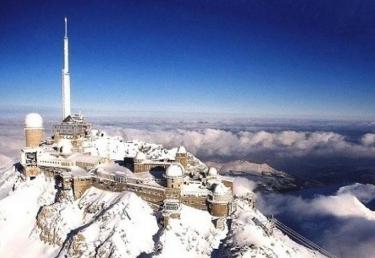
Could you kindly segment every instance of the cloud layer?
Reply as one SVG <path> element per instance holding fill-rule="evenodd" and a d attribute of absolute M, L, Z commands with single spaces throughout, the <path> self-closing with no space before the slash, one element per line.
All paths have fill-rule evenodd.
<path fill-rule="evenodd" d="M 247 131 L 232 132 L 227 130 L 217 129 L 176 129 L 170 130 L 150 129 L 122 129 L 110 127 L 110 131 L 121 132 L 126 135 L 128 139 L 137 139 L 159 143 L 167 147 L 182 145 L 186 146 L 188 150 L 200 157 L 207 158 L 217 157 L 228 158 L 241 158 L 253 153 L 262 152 L 270 152 L 275 153 L 280 156 L 299 156 L 314 155 L 323 156 L 330 155 L 348 157 L 375 157 L 375 134 L 365 134 L 356 142 L 351 142 L 343 135 L 333 132 L 320 131 L 316 132 L 300 132 L 289 130 L 277 132 L 259 131 L 255 132 Z"/>

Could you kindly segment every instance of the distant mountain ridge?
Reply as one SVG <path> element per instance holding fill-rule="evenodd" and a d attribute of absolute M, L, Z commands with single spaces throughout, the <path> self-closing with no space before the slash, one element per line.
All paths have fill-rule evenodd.
<path fill-rule="evenodd" d="M 238 160 L 225 163 L 213 162 L 206 162 L 209 166 L 213 166 L 218 168 L 220 174 L 235 177 L 243 177 L 249 179 L 257 184 L 256 190 L 267 191 L 285 191 L 292 190 L 298 188 L 296 180 L 291 176 L 284 172 L 276 170 L 267 164 L 266 163 L 260 164 L 242 160 Z"/>

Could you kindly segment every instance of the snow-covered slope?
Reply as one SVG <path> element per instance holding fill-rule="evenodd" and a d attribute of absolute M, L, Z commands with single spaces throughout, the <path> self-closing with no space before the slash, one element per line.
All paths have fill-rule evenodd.
<path fill-rule="evenodd" d="M 308 257 L 326 257 L 319 253 L 306 248 L 296 243 L 290 239 L 280 231 L 272 226 L 265 216 L 255 209 L 244 199 L 240 198 L 235 200 L 236 206 L 236 210 L 232 216 L 232 220 L 231 229 L 220 251 L 220 256 L 229 257 L 271 257 L 275 258 Z"/>
<path fill-rule="evenodd" d="M 14 170 L 13 164 L 13 160 L 8 157 L 4 155 L 0 154 L 0 200 L 5 197 L 9 193 L 13 186 L 15 182 L 16 178 L 16 174 Z"/>
<path fill-rule="evenodd" d="M 59 247 L 50 246 L 46 245 L 40 240 L 38 235 L 35 231 L 36 227 L 36 216 L 41 206 L 54 202 L 55 193 L 54 184 L 51 182 L 47 182 L 42 175 L 35 180 L 27 182 L 17 182 L 15 186 L 16 190 L 12 192 L 6 197 L 0 200 L 0 257 L 53 257 L 56 253 Z"/>
<path fill-rule="evenodd" d="M 214 248 L 219 248 L 220 240 L 226 237 L 227 230 L 220 230 L 215 228 L 211 221 L 211 217 L 207 212 L 199 210 L 183 205 L 182 204 L 181 216 L 181 220 L 171 219 L 170 223 L 160 236 L 159 242 L 160 252 L 156 257 L 174 257 L 178 254 L 182 257 L 209 257 Z"/>
<path fill-rule="evenodd" d="M 108 192 L 93 188 L 90 188 L 81 199 L 68 205 L 71 210 L 76 210 L 69 215 L 79 219 L 81 223 L 74 228 L 66 239 L 59 257 L 91 257 L 136 257 L 143 252 L 150 253 L 154 247 L 153 235 L 158 231 L 158 227 L 156 219 L 151 208 L 135 194 L 129 192 L 117 193 Z"/>
<path fill-rule="evenodd" d="M 181 219 L 171 219 L 169 224 L 164 230 L 159 223 L 160 214 L 134 193 L 126 192 L 117 193 L 100 190 L 91 186 L 79 200 L 74 200 L 72 192 L 56 190 L 52 180 L 41 175 L 31 181 L 22 181 L 13 167 L 8 168 L 4 168 L 0 176 L 0 193 L 4 193 L 0 201 L 0 257 L 129 257 L 136 257 L 144 255 L 154 257 L 188 257 L 318 257 L 321 256 L 295 243 L 276 229 L 271 230 L 267 228 L 268 220 L 241 195 L 246 194 L 253 196 L 251 190 L 254 186 L 244 179 L 235 181 L 235 190 L 237 198 L 235 202 L 235 211 L 230 220 L 229 226 L 223 230 L 217 229 L 213 224 L 211 215 L 207 212 L 182 205 Z M 208 169 L 206 165 L 189 153 L 189 171 Z M 148 155 L 167 155 L 175 150 L 166 150 L 153 145 L 148 149 L 140 148 Z"/>

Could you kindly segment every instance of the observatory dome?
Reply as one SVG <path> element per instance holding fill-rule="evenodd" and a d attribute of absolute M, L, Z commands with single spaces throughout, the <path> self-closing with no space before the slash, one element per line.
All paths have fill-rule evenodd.
<path fill-rule="evenodd" d="M 216 195 L 225 195 L 229 192 L 229 188 L 228 188 L 221 183 L 219 183 L 215 185 L 213 190 L 213 194 Z"/>
<path fill-rule="evenodd" d="M 179 164 L 173 164 L 169 166 L 166 171 L 166 176 L 169 177 L 182 177 L 184 173 L 184 171 L 183 167 Z"/>
<path fill-rule="evenodd" d="M 39 113 L 30 113 L 26 115 L 25 122 L 25 127 L 28 128 L 43 128 L 43 120 Z"/>
<path fill-rule="evenodd" d="M 208 175 L 212 177 L 216 177 L 218 173 L 216 168 L 214 167 L 210 167 L 208 173 Z"/>

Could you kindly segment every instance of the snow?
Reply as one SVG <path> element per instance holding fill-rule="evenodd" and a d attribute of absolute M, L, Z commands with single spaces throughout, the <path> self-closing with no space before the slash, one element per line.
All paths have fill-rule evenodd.
<path fill-rule="evenodd" d="M 78 202 L 78 207 L 84 211 L 83 222 L 82 226 L 69 238 L 68 243 L 64 247 L 60 257 L 64 257 L 65 254 L 75 257 L 92 257 L 96 255 L 100 257 L 106 257 L 110 254 L 116 257 L 136 257 L 143 252 L 152 252 L 154 245 L 153 236 L 158 230 L 156 219 L 153 215 L 152 209 L 141 199 L 135 194 L 128 192 L 116 193 L 104 191 L 94 188 L 90 188 Z M 78 252 L 73 248 L 80 243 L 80 250 Z"/>
<path fill-rule="evenodd" d="M 233 221 L 231 231 L 217 229 L 212 222 L 213 218 L 208 212 L 181 205 L 181 219 L 170 219 L 166 229 L 159 228 L 156 216 L 148 204 L 135 194 L 128 192 L 110 192 L 90 187 L 79 200 L 74 200 L 72 191 L 56 191 L 52 180 L 48 181 L 42 174 L 32 181 L 19 182 L 14 170 L 8 170 L 7 164 L 11 162 L 0 155 L 0 169 L 7 168 L 0 176 L 0 197 L 5 196 L 0 201 L 0 257 L 137 257 L 145 254 L 161 257 L 174 257 L 178 255 L 184 257 L 211 257 L 215 249 L 222 250 L 222 245 L 236 248 L 245 257 L 320 257 L 311 251 L 295 243 L 276 229 L 272 235 L 258 223 L 268 224 L 268 220 L 258 211 L 242 200 L 238 200 L 238 207 L 232 217 Z M 125 141 L 120 137 L 112 137 L 101 131 L 91 131 L 91 138 L 84 142 L 84 150 L 89 155 L 77 154 L 70 155 L 66 160 L 78 160 L 90 163 L 96 162 L 103 157 L 114 160 L 123 160 L 124 156 L 143 160 L 147 159 L 157 161 L 174 161 L 176 153 L 185 153 L 189 156 L 186 172 L 197 178 L 202 171 L 207 171 L 211 177 L 209 181 L 215 185 L 214 195 L 229 195 L 229 189 L 218 181 L 224 177 L 218 175 L 216 168 L 209 168 L 183 147 L 167 149 L 160 145 L 138 141 Z M 127 169 L 117 164 L 101 164 L 96 167 L 98 173 L 140 178 L 145 182 L 155 182 L 149 173 L 135 175 Z M 209 190 L 199 184 L 182 185 L 182 195 L 208 195 Z M 234 185 L 235 194 L 247 196 L 254 187 L 249 181 L 237 180 Z M 184 176 L 186 170 L 179 164 L 172 164 L 165 173 L 171 177 Z M 264 172 L 276 172 L 271 168 L 263 164 L 255 167 L 262 177 Z M 69 154 L 71 150 L 71 141 L 60 142 L 63 152 Z M 230 165 L 236 168 L 254 169 L 253 164 L 243 163 Z M 88 175 L 80 168 L 72 166 L 72 175 Z M 35 116 L 30 118 L 29 125 L 37 125 Z M 53 152 L 53 147 L 49 146 L 44 153 Z M 222 196 L 215 196 L 218 200 Z M 16 249 L 20 245 L 23 249 Z M 11 195 L 6 196 L 10 190 Z M 14 185 L 15 191 L 11 191 Z"/>
<path fill-rule="evenodd" d="M 187 184 L 183 184 L 181 187 L 181 194 L 184 195 L 204 196 L 207 196 L 209 192 L 209 190 L 201 185 L 196 183 L 191 182 Z"/>
<path fill-rule="evenodd" d="M 187 152 L 184 146 L 180 146 L 177 151 L 177 153 L 182 154 L 186 154 Z"/>
<path fill-rule="evenodd" d="M 214 190 L 213 191 L 214 195 L 224 195 L 228 193 L 230 191 L 229 188 L 228 188 L 221 183 L 219 183 L 214 186 Z"/>
<path fill-rule="evenodd" d="M 77 166 L 72 166 L 70 171 L 73 176 L 86 177 L 92 176 L 87 172 L 87 171 Z"/>
<path fill-rule="evenodd" d="M 5 257 L 9 258 L 14 257 L 52 257 L 56 255 L 57 249 L 42 243 L 34 232 L 35 222 L 35 217 L 39 210 L 40 206 L 54 202 L 55 190 L 52 183 L 48 181 L 42 176 L 41 176 L 32 181 L 19 183 L 18 189 L 0 201 L 0 257 Z"/>
<path fill-rule="evenodd" d="M 83 154 L 79 153 L 75 153 L 71 155 L 67 158 L 67 159 L 74 162 L 82 162 L 86 163 L 95 164 L 102 160 L 103 160 L 103 158 L 98 156 Z"/>
<path fill-rule="evenodd" d="M 71 141 L 72 140 L 64 139 L 60 139 L 57 145 L 58 145 L 58 147 L 63 155 L 68 155 L 72 153 L 72 149 L 73 147 Z"/>
<path fill-rule="evenodd" d="M 211 220 L 211 217 L 207 211 L 203 211 L 189 207 L 185 205 L 181 205 L 181 219 L 170 219 L 169 224 L 160 237 L 160 243 L 162 247 L 161 253 L 155 257 L 176 257 L 177 254 L 180 257 L 210 257 L 214 248 L 218 248 L 221 239 L 225 237 L 227 230 L 220 230 L 215 228 Z"/>
<path fill-rule="evenodd" d="M 283 258 L 302 257 L 307 258 L 326 257 L 319 253 L 311 250 L 300 245 L 293 241 L 277 229 L 272 227 L 272 225 L 265 216 L 255 209 L 247 201 L 240 199 L 236 199 L 237 208 L 232 216 L 232 224 L 225 247 L 230 251 L 232 256 L 239 257 L 276 257 Z M 234 254 L 232 250 L 236 250 Z"/>
<path fill-rule="evenodd" d="M 218 174 L 217 169 L 214 167 L 210 167 L 208 173 L 208 175 L 212 177 L 216 177 Z"/>
<path fill-rule="evenodd" d="M 8 157 L 4 155 L 0 154 L 0 200 L 7 196 L 8 194 L 11 190 L 16 179 L 16 175 L 14 172 L 13 160 Z"/>
<path fill-rule="evenodd" d="M 26 115 L 25 120 L 25 127 L 28 128 L 35 128 L 40 129 L 38 128 L 43 128 L 43 120 L 41 116 L 37 113 L 30 113 Z"/>
<path fill-rule="evenodd" d="M 264 163 L 262 164 L 252 163 L 248 161 L 238 160 L 225 163 L 207 162 L 210 166 L 214 166 L 219 167 L 220 174 L 235 177 L 243 177 L 248 179 L 254 182 L 257 186 L 257 190 L 261 189 L 265 191 L 284 190 L 288 190 L 293 189 L 297 187 L 295 179 L 289 175 L 284 172 L 275 169 Z"/>
<path fill-rule="evenodd" d="M 96 166 L 97 171 L 103 174 L 104 173 L 115 175 L 122 176 L 132 177 L 134 174 L 127 168 L 116 163 L 104 163 L 106 164 L 101 164 Z"/>
<path fill-rule="evenodd" d="M 172 164 L 167 168 L 166 172 L 166 176 L 169 177 L 182 177 L 184 174 L 183 167 L 179 164 Z"/>
<path fill-rule="evenodd" d="M 136 160 L 140 160 L 141 161 L 146 159 L 146 156 L 143 152 L 139 151 L 136 156 L 135 158 Z"/>

